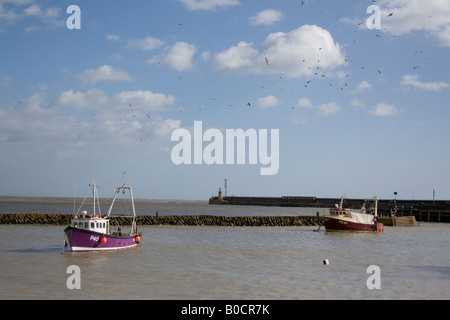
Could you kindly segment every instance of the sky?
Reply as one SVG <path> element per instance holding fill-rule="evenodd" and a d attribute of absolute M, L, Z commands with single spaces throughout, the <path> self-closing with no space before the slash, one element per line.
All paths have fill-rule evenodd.
<path fill-rule="evenodd" d="M 227 182 L 227 196 L 306 196 L 392 199 L 397 191 L 397 199 L 433 199 L 450 199 L 450 1 L 446 0 L 399 0 L 329 1 L 307 0 L 248 1 L 242 0 L 86 1 L 0 0 L 0 196 L 31 196 L 62 197 L 85 196 L 90 183 L 95 179 L 101 197 L 112 197 L 116 187 L 125 182 L 133 187 L 135 197 L 145 199 L 206 200 Z M 250 139 L 241 164 L 227 160 L 227 129 L 269 133 L 267 142 L 258 135 L 257 162 L 251 162 Z M 194 145 L 219 159 L 213 163 L 203 160 L 198 164 L 173 161 L 174 150 L 190 141 L 186 138 L 173 139 L 174 132 L 191 133 L 191 150 L 187 146 L 178 155 L 194 154 Z M 278 160 L 278 169 L 267 176 L 260 173 L 267 164 L 261 156 L 262 149 Z M 217 134 L 208 141 L 202 134 L 209 131 Z M 201 131 L 194 129 L 195 123 L 201 123 Z"/>

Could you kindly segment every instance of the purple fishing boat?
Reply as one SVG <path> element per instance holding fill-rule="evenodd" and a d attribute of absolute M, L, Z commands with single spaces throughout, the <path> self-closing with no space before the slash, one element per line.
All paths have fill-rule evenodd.
<path fill-rule="evenodd" d="M 124 184 L 120 187 L 117 187 L 110 207 L 106 216 L 102 218 L 101 214 L 96 214 L 96 202 L 98 206 L 98 199 L 96 193 L 96 186 L 94 182 L 93 186 L 93 213 L 89 215 L 86 211 L 82 211 L 80 215 L 77 213 L 71 221 L 71 225 L 65 228 L 64 233 L 64 250 L 73 252 L 88 251 L 98 251 L 115 250 L 129 248 L 139 245 L 142 233 L 138 233 L 136 223 L 136 218 L 132 188 Z M 125 227 L 128 231 L 122 231 L 122 226 L 110 226 L 110 217 L 113 206 L 120 191 L 124 193 L 127 189 L 129 191 L 132 208 L 132 215 L 127 214 L 119 216 L 131 219 L 131 227 Z"/>

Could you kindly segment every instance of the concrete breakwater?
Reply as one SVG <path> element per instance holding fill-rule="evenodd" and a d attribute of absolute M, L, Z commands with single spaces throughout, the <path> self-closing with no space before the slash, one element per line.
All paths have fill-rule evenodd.
<path fill-rule="evenodd" d="M 297 207 L 326 208 L 334 208 L 335 204 L 340 204 L 340 198 L 321 198 L 306 196 L 293 196 L 271 197 L 253 197 L 231 196 L 226 197 L 222 195 L 222 191 L 220 189 L 218 195 L 209 197 L 209 204 L 216 205 L 229 205 L 262 206 Z M 417 212 L 420 210 L 443 210 L 450 211 L 450 200 L 408 200 L 378 199 L 378 213 L 390 213 L 393 209 L 396 206 L 401 213 L 406 215 L 413 211 Z M 360 208 L 366 199 L 358 199 L 346 198 L 343 205 L 347 208 Z"/>
<path fill-rule="evenodd" d="M 160 225 L 183 226 L 314 226 L 323 225 L 323 217 L 311 216 L 245 216 L 235 217 L 204 215 L 187 215 L 181 216 L 169 215 L 167 216 L 136 216 L 136 223 L 139 225 Z M 73 216 L 65 214 L 0 214 L 0 224 L 36 224 L 59 225 L 69 225 Z M 130 219 L 121 217 L 110 217 L 111 225 L 124 225 L 129 224 Z"/>

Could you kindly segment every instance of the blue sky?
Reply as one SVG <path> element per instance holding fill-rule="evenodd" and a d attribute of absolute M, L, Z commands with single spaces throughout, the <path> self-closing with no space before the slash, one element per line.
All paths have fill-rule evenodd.
<path fill-rule="evenodd" d="M 431 199 L 434 188 L 437 199 L 450 199 L 450 109 L 449 55 L 450 51 L 450 2 L 437 0 L 341 1 L 296 0 L 258 1 L 229 0 L 89 1 L 0 0 L 0 196 L 83 196 L 93 178 L 101 187 L 100 196 L 110 197 L 126 171 L 125 181 L 132 185 L 138 198 L 206 200 L 228 181 L 228 195 L 247 196 L 301 195 L 323 197 L 366 197 L 393 198 L 394 191 L 403 199 Z M 171 159 L 171 151 L 177 143 L 170 140 L 172 132 L 181 127 L 192 131 L 195 121 L 202 121 L 203 129 L 279 129 L 279 169 L 276 175 L 260 176 L 260 164 L 175 165 Z M 72 15 L 65 10 L 75 3 L 81 10 L 80 29 L 67 29 L 66 20 Z M 369 29 L 367 8 L 374 4 L 380 7 L 380 29 Z"/>

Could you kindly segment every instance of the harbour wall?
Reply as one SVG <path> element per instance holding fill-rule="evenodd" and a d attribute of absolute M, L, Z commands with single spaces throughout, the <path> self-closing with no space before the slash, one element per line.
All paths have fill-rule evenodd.
<path fill-rule="evenodd" d="M 147 215 L 145 216 L 136 216 L 136 223 L 139 225 L 159 225 L 182 226 L 285 226 L 316 226 L 323 225 L 323 216 L 242 216 L 238 217 L 203 215 L 177 215 L 151 216 Z M 0 214 L 0 224 L 25 224 L 48 225 L 70 225 L 73 216 L 66 214 L 30 214 Z M 420 211 L 418 214 L 398 217 L 380 217 L 379 221 L 383 223 L 387 226 L 415 226 L 417 222 L 450 222 L 450 212 L 446 211 Z M 114 217 L 110 217 L 111 225 L 124 225 L 129 224 L 130 218 Z"/>
<path fill-rule="evenodd" d="M 293 196 L 271 197 L 258 197 L 236 196 L 222 196 L 219 190 L 219 196 L 211 196 L 209 199 L 209 204 L 226 205 L 238 205 L 261 206 L 303 207 L 327 208 L 331 208 L 340 203 L 341 199 L 339 198 L 321 198 L 310 196 Z M 412 208 L 438 210 L 450 210 L 450 200 L 404 200 L 382 199 L 378 199 L 378 208 L 383 210 L 391 208 L 395 205 L 400 209 L 408 210 Z M 345 207 L 350 208 L 360 208 L 366 199 L 350 198 L 344 198 Z"/>
<path fill-rule="evenodd" d="M 415 216 L 418 221 L 450 222 L 450 200 L 398 200 L 378 199 L 378 216 L 391 216 L 396 206 L 397 210 L 397 216 Z M 232 196 L 223 198 L 219 190 L 219 196 L 211 196 L 209 199 L 209 204 L 214 205 L 268 206 L 293 207 L 328 208 L 334 208 L 336 204 L 340 204 L 341 198 L 321 198 L 305 196 L 260 197 L 240 197 Z M 344 198 L 344 208 L 360 209 L 366 199 L 360 199 Z"/>
<path fill-rule="evenodd" d="M 313 216 L 249 216 L 235 217 L 204 215 L 196 215 L 180 216 L 172 215 L 156 216 L 136 216 L 136 223 L 139 225 L 159 225 L 182 226 L 314 226 L 323 224 L 323 217 Z M 56 225 L 69 225 L 73 216 L 65 214 L 0 214 L 0 224 L 33 224 Z M 111 224 L 125 225 L 130 222 L 130 218 L 114 217 L 110 217 Z"/>

